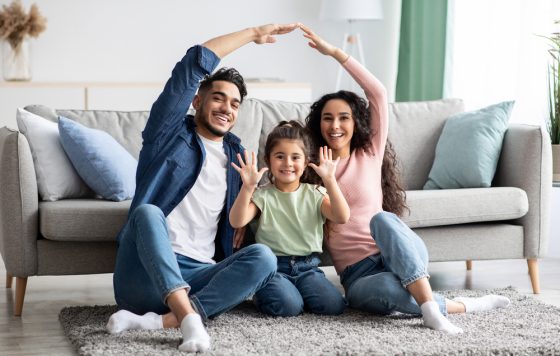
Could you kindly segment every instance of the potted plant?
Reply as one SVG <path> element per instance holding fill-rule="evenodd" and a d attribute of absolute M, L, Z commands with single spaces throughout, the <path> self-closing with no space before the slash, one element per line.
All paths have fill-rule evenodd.
<path fill-rule="evenodd" d="M 548 73 L 549 105 L 549 116 L 547 122 L 547 127 L 550 137 L 552 145 L 553 163 L 553 182 L 560 182 L 560 32 L 554 32 L 551 36 L 545 37 L 550 43 L 549 54 L 550 52 L 551 58 Z M 555 21 L 556 25 L 560 24 L 560 21 Z"/>
<path fill-rule="evenodd" d="M 46 29 L 46 20 L 40 13 L 36 4 L 32 4 L 28 14 L 24 9 L 20 0 L 15 0 L 9 5 L 3 5 L 0 11 L 0 37 L 3 41 L 2 45 L 3 63 L 3 75 L 5 80 L 31 80 L 31 75 L 30 68 L 29 37 L 36 37 Z"/>

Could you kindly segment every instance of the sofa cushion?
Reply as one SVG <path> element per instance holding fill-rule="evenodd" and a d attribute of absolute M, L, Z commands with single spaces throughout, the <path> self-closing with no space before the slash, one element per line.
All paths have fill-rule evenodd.
<path fill-rule="evenodd" d="M 43 237 L 50 240 L 63 241 L 116 241 L 116 237 L 122 227 L 126 221 L 131 201 L 114 202 L 110 201 L 95 199 L 70 199 L 53 202 L 39 202 L 39 216 L 40 230 Z"/>
<path fill-rule="evenodd" d="M 82 179 L 100 196 L 105 199 L 117 201 L 132 199 L 135 189 L 135 177 L 137 162 L 111 135 L 103 131 L 89 128 L 74 121 L 61 116 L 58 125 L 62 146 Z"/>
<path fill-rule="evenodd" d="M 30 112 L 20 108 L 18 108 L 16 117 L 19 130 L 27 138 L 33 159 L 39 194 L 42 200 L 49 201 L 55 201 L 61 199 L 70 198 L 93 197 L 93 193 L 86 184 L 79 176 L 64 150 L 60 140 L 59 130 L 56 124 Z"/>
<path fill-rule="evenodd" d="M 401 169 L 402 180 L 407 190 L 417 190 L 422 188 L 426 181 L 435 156 L 436 145 L 446 120 L 451 116 L 464 111 L 463 101 L 459 99 L 444 99 L 435 101 L 415 102 L 402 102 L 389 104 L 389 139 L 394 146 Z"/>
<path fill-rule="evenodd" d="M 522 217 L 528 212 L 528 199 L 526 193 L 522 189 L 510 187 L 492 187 L 490 188 L 471 188 L 440 190 L 423 190 L 407 191 L 407 200 L 410 210 L 410 214 L 403 217 L 403 221 L 411 228 L 417 228 L 494 221 L 501 221 L 514 219 Z"/>
<path fill-rule="evenodd" d="M 445 189 L 490 187 L 495 173 L 502 146 L 503 138 L 508 126 L 508 122 L 514 102 L 508 101 L 486 107 L 478 110 L 460 113 L 449 118 L 446 122 L 436 147 L 436 154 L 428 179 L 423 189 Z"/>

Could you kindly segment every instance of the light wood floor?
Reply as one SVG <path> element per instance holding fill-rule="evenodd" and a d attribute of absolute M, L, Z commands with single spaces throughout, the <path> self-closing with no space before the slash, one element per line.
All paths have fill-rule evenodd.
<path fill-rule="evenodd" d="M 8 289 L 1 285 L 4 292 L 0 299 L 0 355 L 74 355 L 75 351 L 64 335 L 58 320 L 58 313 L 64 306 L 114 304 L 112 289 L 112 274 L 102 275 L 42 277 L 29 277 L 22 318 L 13 316 L 14 292 L 15 287 Z M 432 263 L 430 267 L 431 281 L 434 290 L 459 289 L 482 289 L 514 286 L 522 293 L 532 295 L 526 262 L 522 260 L 507 260 L 503 261 L 473 261 L 473 271 L 466 271 L 464 262 Z M 534 297 L 543 301 L 560 307 L 560 259 L 544 259 L 539 261 L 541 288 L 541 294 Z M 327 276 L 334 282 L 339 283 L 332 268 L 326 268 Z M 5 272 L 3 262 L 0 262 L 0 277 L 4 280 Z"/>

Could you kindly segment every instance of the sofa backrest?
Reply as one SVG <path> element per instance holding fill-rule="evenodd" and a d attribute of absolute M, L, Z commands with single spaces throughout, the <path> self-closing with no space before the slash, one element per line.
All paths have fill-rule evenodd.
<path fill-rule="evenodd" d="M 444 99 L 433 101 L 393 103 L 389 105 L 389 139 L 396 150 L 404 183 L 407 189 L 412 190 L 421 189 L 426 181 L 435 155 L 435 147 L 446 119 L 451 116 L 464 110 L 463 102 L 458 99 Z M 295 119 L 303 122 L 309 111 L 309 103 L 296 103 L 248 98 L 241 105 L 236 124 L 232 132 L 241 138 L 243 144 L 247 150 L 258 152 L 260 166 L 264 165 L 263 154 L 267 134 L 281 121 Z M 110 134 L 137 159 L 142 143 L 141 133 L 147 120 L 149 111 L 126 112 L 95 110 L 56 110 L 40 105 L 30 105 L 24 109 L 55 122 L 60 115 L 81 123 L 88 127 L 103 130 Z"/>
<path fill-rule="evenodd" d="M 447 118 L 464 110 L 464 105 L 461 99 L 445 99 L 432 101 L 391 103 L 389 107 L 389 139 L 396 150 L 405 189 L 414 190 L 421 189 L 427 180 L 435 155 L 435 148 L 445 122 Z M 297 119 L 303 122 L 309 111 L 309 103 L 291 103 L 279 101 L 270 101 L 254 99 L 247 99 L 243 104 L 239 114 L 238 122 L 233 131 L 244 140 L 245 147 L 249 150 L 253 149 L 254 137 L 247 141 L 247 135 L 252 129 L 256 130 L 261 129 L 258 147 L 259 167 L 264 164 L 264 148 L 267 135 L 277 123 L 283 120 Z"/>
<path fill-rule="evenodd" d="M 30 105 L 23 108 L 26 110 L 54 122 L 58 122 L 58 116 L 63 116 L 80 123 L 88 127 L 105 131 L 115 138 L 131 155 L 137 159 L 142 145 L 142 140 L 141 133 L 144 128 L 150 111 L 133 111 L 129 112 L 121 111 L 95 110 L 72 110 L 54 109 L 41 105 Z"/>
<path fill-rule="evenodd" d="M 435 155 L 435 149 L 446 119 L 465 110 L 461 99 L 444 99 L 434 101 L 393 103 L 389 105 L 389 138 L 395 149 L 400 166 L 402 180 L 407 190 L 417 190 L 422 189 L 427 180 Z"/>

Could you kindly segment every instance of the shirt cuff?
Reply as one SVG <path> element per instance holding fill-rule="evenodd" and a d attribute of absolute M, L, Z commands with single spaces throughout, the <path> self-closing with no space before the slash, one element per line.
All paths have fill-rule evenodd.
<path fill-rule="evenodd" d="M 198 65 L 199 63 L 200 67 L 209 73 L 212 73 L 219 63 L 220 59 L 214 52 L 207 48 L 200 45 L 196 45 Z"/>

